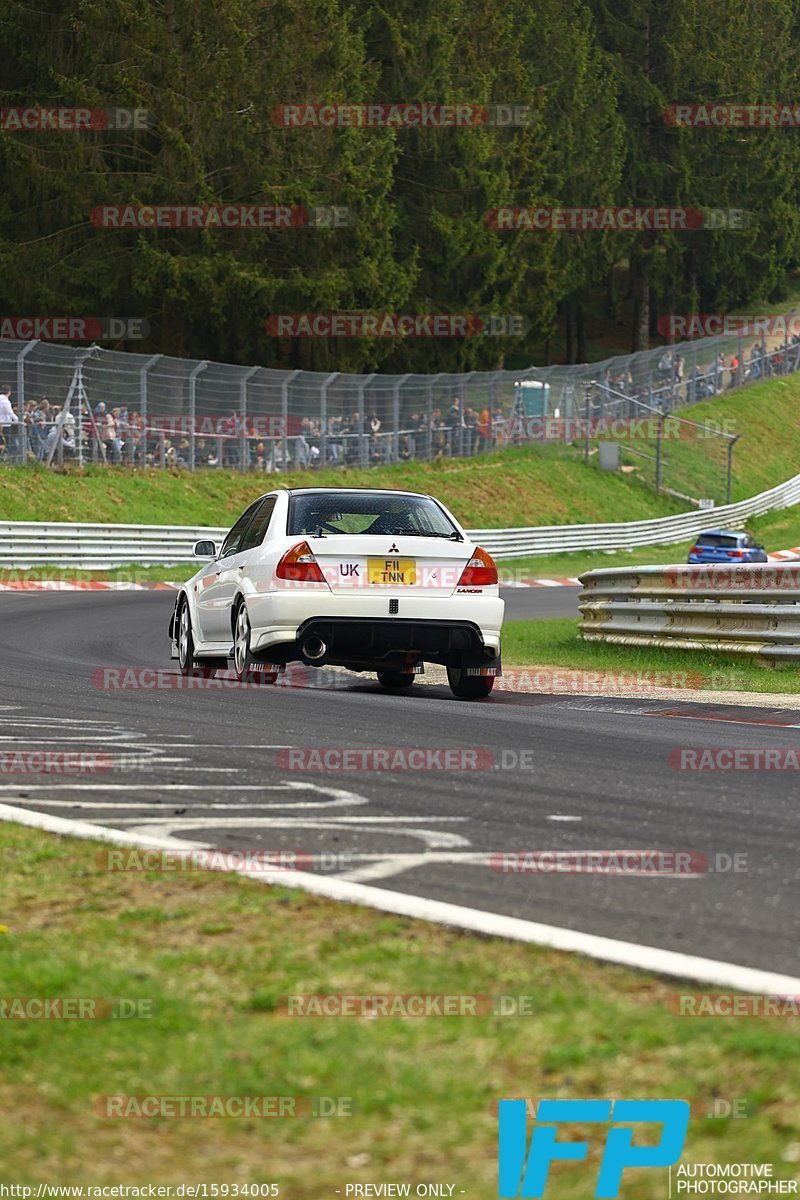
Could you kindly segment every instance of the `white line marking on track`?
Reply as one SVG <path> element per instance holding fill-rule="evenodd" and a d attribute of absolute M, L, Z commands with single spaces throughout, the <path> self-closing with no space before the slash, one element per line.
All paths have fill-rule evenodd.
<path fill-rule="evenodd" d="M 378 888 L 361 883 L 291 871 L 262 872 L 242 867 L 228 869 L 233 873 L 267 884 L 292 887 L 329 899 L 364 905 L 380 911 L 565 951 L 581 953 L 597 959 L 665 975 L 758 994 L 791 997 L 800 993 L 800 978 L 740 965 L 633 943 L 444 902 Z M 169 850 L 206 848 L 192 842 L 122 831 L 0 804 L 0 818 L 56 834 L 124 846 Z"/>
<path fill-rule="evenodd" d="M 54 790 L 101 791 L 105 792 L 118 791 L 132 792 L 139 791 L 151 792 L 155 790 L 167 792 L 182 791 L 200 791 L 204 784 L 172 783 L 93 783 L 84 782 L 76 783 L 27 783 L 19 782 L 11 784 L 0 784 L 0 792 L 15 791 Z M 232 791 L 286 791 L 290 784 L 278 785 L 256 784 L 214 784 L 215 792 Z M 367 803 L 367 798 L 359 798 L 358 803 Z M 353 796 L 353 793 L 342 793 L 347 796 Z"/>
<path fill-rule="evenodd" d="M 558 814 L 551 814 L 546 817 L 546 820 L 557 822 L 579 822 L 583 820 L 581 816 Z"/>

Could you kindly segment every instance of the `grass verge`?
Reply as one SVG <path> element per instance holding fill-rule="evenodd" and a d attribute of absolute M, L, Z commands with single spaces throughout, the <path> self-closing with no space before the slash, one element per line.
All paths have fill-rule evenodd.
<path fill-rule="evenodd" d="M 579 639 L 577 618 L 555 618 L 543 620 L 506 622 L 503 629 L 503 662 L 520 666 L 537 665 L 581 670 L 591 674 L 607 672 L 616 676 L 642 674 L 648 677 L 654 676 L 665 686 L 766 693 L 800 693 L 800 667 L 786 664 L 774 665 L 736 655 L 723 654 L 712 651 L 627 647 L 595 641 L 587 642 Z"/>
<path fill-rule="evenodd" d="M 0 1106 L 13 1117 L 0 1123 L 0 1178 L 61 1183 L 278 1182 L 282 1195 L 315 1200 L 352 1181 L 450 1181 L 472 1198 L 496 1197 L 496 1123 L 492 1107 L 500 1097 L 607 1096 L 685 1097 L 693 1108 L 686 1157 L 698 1161 L 775 1161 L 776 1176 L 796 1173 L 789 1134 L 796 1125 L 796 1098 L 785 1063 L 796 1045 L 796 1022 L 774 1018 L 688 1019 L 674 1013 L 673 997 L 693 987 L 543 949 L 487 939 L 216 874 L 108 873 L 98 862 L 99 847 L 3 823 L 0 827 L 0 971 L 5 996 L 125 997 L 151 1000 L 156 1014 L 148 1019 L 81 1021 L 4 1021 Z M 353 1116 L 322 1119 L 103 1119 L 94 1114 L 97 1098 L 104 1095 L 277 1095 L 351 1097 Z M 282 996 L 337 992 L 531 996 L 534 1015 L 521 1017 L 296 1019 L 279 1014 Z M 599 1140 L 586 1130 L 594 1149 L 586 1169 L 556 1169 L 563 1200 L 583 1200 L 596 1174 Z M 664 1197 L 664 1172 L 630 1172 L 621 1193 L 625 1200 Z M 717 1097 L 742 1098 L 751 1114 L 746 1121 L 708 1116 Z"/>

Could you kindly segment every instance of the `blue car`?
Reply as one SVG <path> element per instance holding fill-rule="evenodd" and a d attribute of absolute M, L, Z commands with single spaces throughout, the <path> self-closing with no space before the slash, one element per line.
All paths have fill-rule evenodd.
<path fill-rule="evenodd" d="M 768 561 L 768 556 L 763 546 L 757 543 L 749 532 L 722 530 L 707 531 L 699 536 L 689 552 L 688 564 L 754 563 L 764 563 Z"/>

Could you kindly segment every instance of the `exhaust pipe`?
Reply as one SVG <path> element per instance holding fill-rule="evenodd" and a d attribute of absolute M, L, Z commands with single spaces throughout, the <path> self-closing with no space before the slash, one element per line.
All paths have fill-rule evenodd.
<path fill-rule="evenodd" d="M 324 641 L 319 637 L 315 635 L 311 635 L 306 637 L 301 645 L 301 651 L 305 659 L 311 662 L 318 662 L 323 659 L 327 651 L 327 647 Z"/>

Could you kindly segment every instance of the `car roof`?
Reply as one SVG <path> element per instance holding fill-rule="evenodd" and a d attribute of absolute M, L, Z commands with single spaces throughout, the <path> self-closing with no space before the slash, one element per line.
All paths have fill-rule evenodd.
<path fill-rule="evenodd" d="M 738 537 L 747 535 L 748 531 L 742 530 L 720 529 L 710 529 L 708 530 L 704 530 L 698 537 L 709 535 L 721 536 L 731 536 Z"/>
<path fill-rule="evenodd" d="M 297 488 L 283 489 L 290 495 L 317 494 L 334 496 L 341 493 L 362 492 L 366 494 L 380 494 L 414 496 L 422 498 L 430 498 L 427 494 L 410 491 L 404 489 L 352 487 L 317 487 L 319 488 L 311 487 L 307 488 Z"/>

